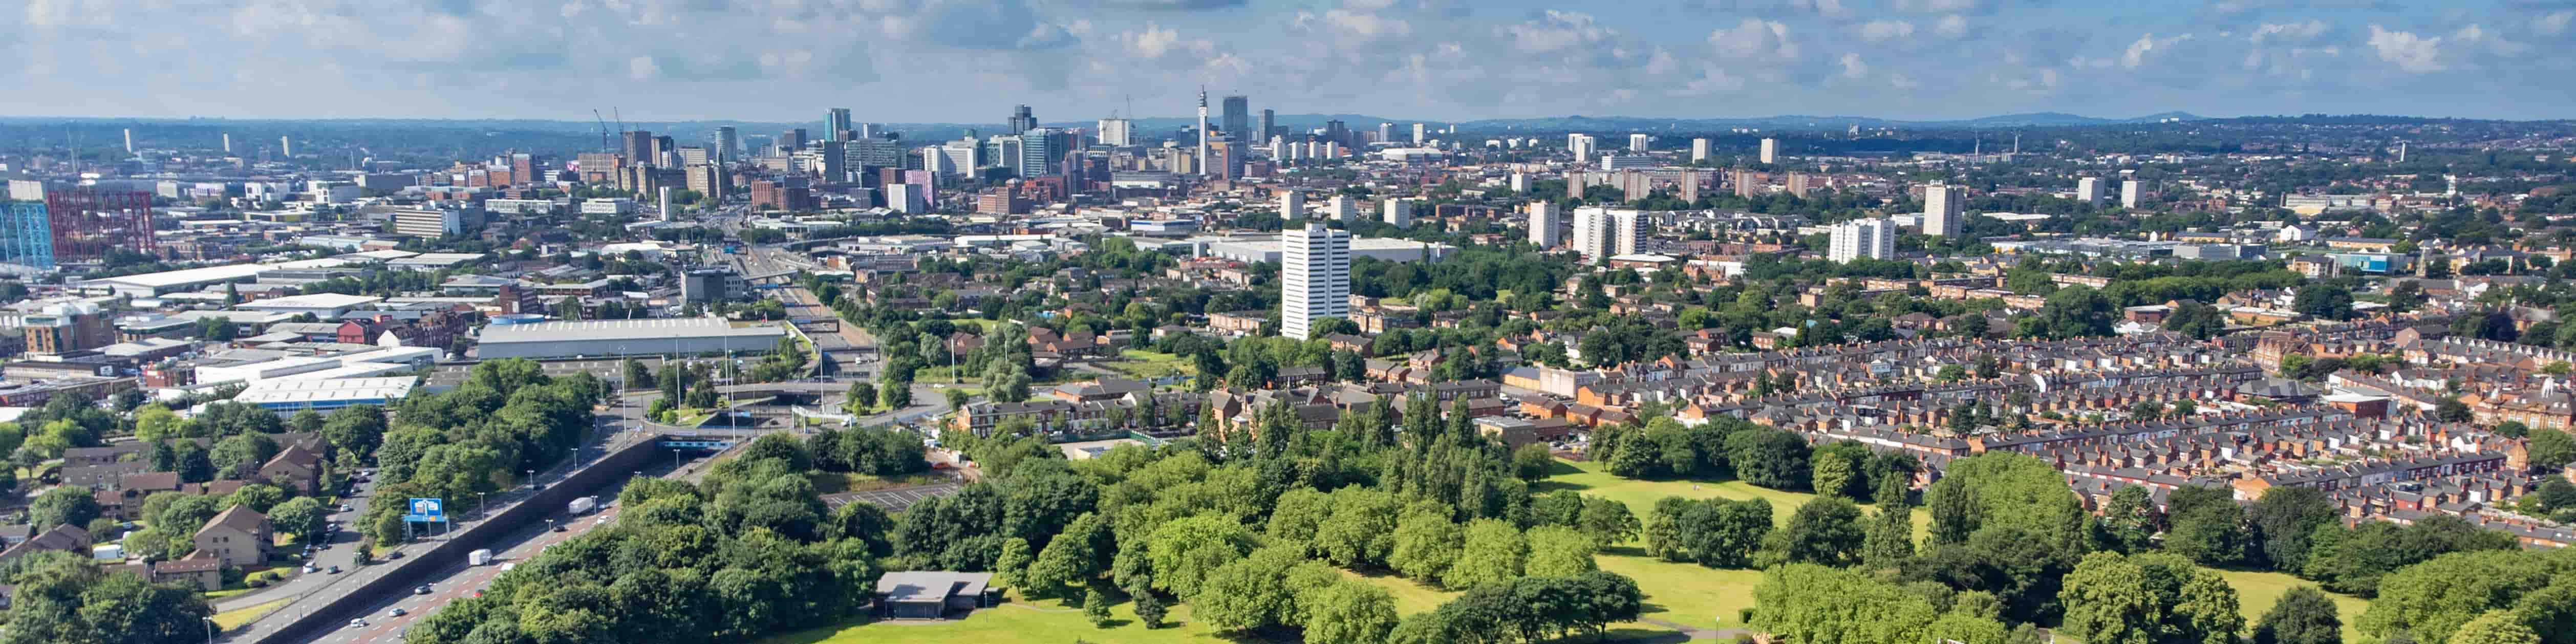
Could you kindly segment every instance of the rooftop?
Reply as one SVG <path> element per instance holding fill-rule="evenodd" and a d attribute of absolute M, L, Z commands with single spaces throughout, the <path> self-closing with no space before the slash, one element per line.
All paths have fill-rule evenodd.
<path fill-rule="evenodd" d="M 251 384 L 239 393 L 233 401 L 256 404 L 349 400 L 392 400 L 402 398 L 413 388 L 415 379 L 410 377 L 374 377 L 300 380 L 270 379 Z"/>
<path fill-rule="evenodd" d="M 590 341 L 603 340 L 631 340 L 640 343 L 686 337 L 777 337 L 786 335 L 785 329 L 775 326 L 758 326 L 738 327 L 719 317 L 544 322 L 531 324 L 488 326 L 482 332 L 481 343 Z"/>
<path fill-rule="evenodd" d="M 237 308 L 257 310 L 262 309 L 331 309 L 353 307 L 380 301 L 384 298 L 375 296 L 348 295 L 332 293 L 313 293 L 315 294 L 287 296 L 242 303 Z"/>

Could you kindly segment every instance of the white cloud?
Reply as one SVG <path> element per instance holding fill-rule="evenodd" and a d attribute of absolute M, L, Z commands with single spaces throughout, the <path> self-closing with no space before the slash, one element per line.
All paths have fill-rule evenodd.
<path fill-rule="evenodd" d="M 2169 52 L 2176 44 L 2193 39 L 2193 34 L 2184 34 L 2160 40 L 2150 33 L 2131 43 L 2119 58 L 2119 65 L 2126 69 L 2137 69 L 2162 52 Z"/>
<path fill-rule="evenodd" d="M 1159 27 L 1157 23 L 1149 22 L 1142 31 L 1123 32 L 1114 36 L 1127 53 L 1137 58 L 1158 59 L 1175 52 L 1187 52 L 1197 55 L 1205 55 L 1214 49 L 1214 44 L 1207 40 L 1194 40 L 1182 38 L 1178 30 Z"/>
<path fill-rule="evenodd" d="M 1794 60 L 1798 55 L 1798 46 L 1790 37 L 1788 27 L 1780 22 L 1746 18 L 1735 27 L 1713 30 L 1707 37 L 1708 42 L 1721 57 L 1743 60 L 1760 60 L 1779 61 Z"/>
<path fill-rule="evenodd" d="M 2371 24 L 2370 36 L 2366 42 L 2380 59 L 2395 65 L 2399 70 L 2418 74 L 2442 71 L 2448 68 L 2441 60 L 2441 37 L 2422 38 L 2411 32 L 2388 30 L 2377 24 Z"/>
<path fill-rule="evenodd" d="M 661 74 L 661 68 L 650 55 L 631 57 L 627 64 L 627 77 L 633 80 L 642 81 L 653 80 Z"/>
<path fill-rule="evenodd" d="M 1838 65 L 1841 70 L 1841 75 L 1846 78 L 1856 80 L 1866 77 L 1869 68 L 1857 53 L 1847 52 L 1839 58 Z"/>
<path fill-rule="evenodd" d="M 2566 33 L 2572 21 L 2576 21 L 2576 10 L 2560 10 L 2546 14 L 2532 22 L 2533 29 L 2540 34 L 2556 36 Z"/>
<path fill-rule="evenodd" d="M 1502 32 L 1516 50 L 1528 55 L 1548 55 L 1597 44 L 1617 36 L 1618 31 L 1599 25 L 1593 16 L 1584 13 L 1547 10 L 1541 18 L 1503 27 Z"/>
<path fill-rule="evenodd" d="M 1876 43 L 1905 38 L 1913 34 L 1914 28 L 1911 23 L 1901 20 L 1875 20 L 1854 27 L 1857 34 L 1864 41 Z"/>
<path fill-rule="evenodd" d="M 1789 0 L 1789 6 L 1794 9 L 1809 11 L 1828 18 L 1842 18 L 1851 16 L 1853 12 L 1842 4 L 1842 0 Z"/>
<path fill-rule="evenodd" d="M 1372 13 L 1358 12 L 1336 7 L 1320 15 L 1301 11 L 1291 25 L 1298 28 L 1319 30 L 1362 41 L 1402 38 L 1410 35 L 1412 30 L 1409 22 Z"/>
<path fill-rule="evenodd" d="M 1945 38 L 1960 38 L 1966 34 L 1968 23 L 1967 19 L 1961 15 L 1953 14 L 1941 18 L 1935 25 L 1933 29 L 1934 33 Z"/>
<path fill-rule="evenodd" d="M 1979 4 L 1978 0 L 1896 0 L 1892 6 L 1899 11 L 1929 13 L 1950 13 L 1975 10 Z"/>
<path fill-rule="evenodd" d="M 2322 21 L 2312 19 L 2307 21 L 2278 24 L 2266 23 L 2261 25 L 2251 34 L 2250 39 L 2257 45 L 2269 40 L 2305 41 L 2323 35 L 2329 27 Z"/>

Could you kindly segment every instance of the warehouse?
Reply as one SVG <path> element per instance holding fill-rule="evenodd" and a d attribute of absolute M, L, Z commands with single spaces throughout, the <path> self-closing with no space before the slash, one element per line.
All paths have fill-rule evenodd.
<path fill-rule="evenodd" d="M 300 411 L 310 410 L 325 414 L 341 408 L 364 404 L 386 406 L 398 403 L 415 387 L 416 378 L 405 377 L 372 377 L 293 380 L 265 380 L 250 385 L 233 398 L 232 402 L 253 404 L 281 415 L 291 415 Z"/>
<path fill-rule="evenodd" d="M 506 358 L 565 358 L 569 357 L 662 354 L 691 355 L 713 352 L 761 353 L 772 350 L 789 332 L 778 325 L 738 326 L 719 318 L 683 318 L 579 321 L 487 326 L 482 332 L 476 356 L 486 360 Z"/>

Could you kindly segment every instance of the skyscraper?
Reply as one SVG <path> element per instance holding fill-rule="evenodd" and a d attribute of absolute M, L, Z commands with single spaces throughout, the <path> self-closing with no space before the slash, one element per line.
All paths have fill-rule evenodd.
<path fill-rule="evenodd" d="M 853 127 L 851 112 L 849 108 L 829 108 L 824 123 L 824 135 L 827 140 L 838 141 L 849 141 Z"/>
<path fill-rule="evenodd" d="M 1204 177 L 1211 175 L 1208 168 L 1209 156 L 1209 112 L 1206 93 L 1203 86 L 1199 91 L 1196 118 L 1196 150 L 1195 159 L 1199 176 Z"/>
<path fill-rule="evenodd" d="M 231 137 L 229 133 L 222 134 L 222 151 L 228 154 L 233 152 Z"/>
<path fill-rule="evenodd" d="M 1699 162 L 1707 160 L 1710 155 L 1711 144 L 1709 139 L 1705 138 L 1693 138 L 1692 143 L 1691 162 Z"/>
<path fill-rule="evenodd" d="M 1409 198 L 1390 198 L 1381 201 L 1382 215 L 1382 221 L 1387 224 L 1400 227 L 1411 227 L 1413 220 L 1413 200 Z"/>
<path fill-rule="evenodd" d="M 1065 149 L 1060 145 L 1058 138 L 1061 131 L 1054 128 L 1039 127 L 1031 129 L 1019 135 L 1021 141 L 1019 158 L 1004 161 L 1013 164 L 1016 173 L 1022 177 L 1037 177 L 1054 173 L 1054 166 Z"/>
<path fill-rule="evenodd" d="M 1097 123 L 1097 133 L 1100 143 L 1105 146 L 1122 147 L 1133 145 L 1132 126 L 1130 120 L 1118 118 L 1100 119 Z"/>
<path fill-rule="evenodd" d="M 1652 138 L 1650 135 L 1641 133 L 1633 133 L 1629 136 L 1627 149 L 1632 152 L 1637 152 L 1641 153 L 1651 151 L 1652 143 Z"/>
<path fill-rule="evenodd" d="M 1382 142 L 1391 142 L 1392 132 L 1392 122 L 1381 122 L 1377 129 L 1377 141 Z"/>
<path fill-rule="evenodd" d="M 719 163 L 729 163 L 739 158 L 740 145 L 739 134 L 736 128 L 731 126 L 719 126 L 716 130 L 715 138 L 716 156 Z"/>
<path fill-rule="evenodd" d="M 1282 336 L 1299 340 L 1310 339 L 1314 322 L 1322 319 L 1346 317 L 1348 310 L 1351 236 L 1346 231 L 1330 229 L 1316 221 L 1308 221 L 1302 229 L 1289 230 L 1282 235 Z"/>
<path fill-rule="evenodd" d="M 2143 185 L 2141 181 L 2132 179 L 2122 181 L 2121 206 L 2126 209 L 2137 209 L 2142 198 Z"/>
<path fill-rule="evenodd" d="M 2076 195 L 2077 200 L 2088 205 L 2099 206 L 2105 198 L 2105 190 L 2101 179 L 2096 177 L 2085 177 L 2079 179 Z"/>
<path fill-rule="evenodd" d="M 1529 242 L 1543 250 L 1553 248 L 1564 241 L 1561 230 L 1563 226 L 1563 214 L 1561 209 L 1556 203 L 1542 200 L 1528 202 L 1523 206 L 1528 216 Z"/>
<path fill-rule="evenodd" d="M 1247 96 L 1233 95 L 1222 98 L 1222 131 L 1236 141 L 1257 141 L 1262 139 L 1250 136 L 1250 119 Z"/>
<path fill-rule="evenodd" d="M 1273 109 L 1263 109 L 1260 113 L 1249 141 L 1258 142 L 1269 141 L 1275 138 L 1276 128 L 1275 114 Z"/>
<path fill-rule="evenodd" d="M 1284 221 L 1299 219 L 1305 216 L 1304 199 L 1302 193 L 1291 190 L 1281 192 L 1278 210 L 1278 217 Z"/>
<path fill-rule="evenodd" d="M 1417 122 L 1412 125 L 1411 139 L 1411 143 L 1418 146 L 1423 144 L 1428 140 L 1426 136 L 1426 124 Z"/>
<path fill-rule="evenodd" d="M 1871 218 L 1854 220 L 1836 224 L 1831 229 L 1828 259 L 1837 262 L 1847 262 L 1857 258 L 1889 259 L 1894 257 L 1894 226 L 1886 219 Z"/>
<path fill-rule="evenodd" d="M 654 137 L 649 131 L 635 130 L 621 134 L 622 150 L 629 165 L 654 165 Z"/>
<path fill-rule="evenodd" d="M 1644 226 L 1647 220 L 1641 211 L 1630 209 L 1616 209 L 1601 207 L 1579 207 L 1575 211 L 1573 244 L 1588 264 L 1601 264 L 1611 257 L 1635 253 L 1642 238 L 1646 237 Z"/>
<path fill-rule="evenodd" d="M 1346 194 L 1335 194 L 1328 199 L 1326 213 L 1329 218 L 1336 221 L 1347 223 L 1353 222 L 1357 217 L 1358 208 L 1354 197 Z"/>
<path fill-rule="evenodd" d="M 291 139 L 289 136 L 280 136 L 280 153 L 282 157 L 291 158 L 293 155 Z"/>
<path fill-rule="evenodd" d="M 1766 164 L 1777 163 L 1777 140 L 1772 138 L 1763 138 L 1760 142 L 1759 162 Z"/>
<path fill-rule="evenodd" d="M 1008 122 L 1009 133 L 1015 135 L 1020 134 L 1037 127 L 1037 122 L 1030 107 L 1026 105 L 1016 105 Z"/>
<path fill-rule="evenodd" d="M 1955 236 L 1960 234 L 1963 226 L 1966 195 L 1964 187 L 1934 183 L 1925 189 L 1925 209 L 1921 233 L 1928 236 Z"/>
<path fill-rule="evenodd" d="M 1597 144 L 1595 138 L 1590 135 L 1582 134 L 1571 134 L 1569 138 L 1569 147 L 1575 158 L 1579 160 L 1587 160 L 1592 158 Z"/>

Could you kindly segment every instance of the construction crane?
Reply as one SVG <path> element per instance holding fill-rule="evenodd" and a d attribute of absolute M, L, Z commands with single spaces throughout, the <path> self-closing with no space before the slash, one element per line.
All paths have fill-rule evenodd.
<path fill-rule="evenodd" d="M 601 142 L 600 150 L 604 152 L 610 149 L 609 136 L 605 118 L 594 109 L 594 117 L 598 124 Z"/>

